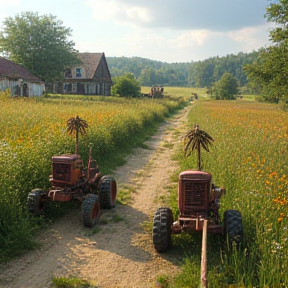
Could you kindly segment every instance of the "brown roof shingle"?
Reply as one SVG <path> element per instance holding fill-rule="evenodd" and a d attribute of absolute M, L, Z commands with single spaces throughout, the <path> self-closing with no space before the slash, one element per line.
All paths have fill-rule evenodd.
<path fill-rule="evenodd" d="M 15 63 L 7 59 L 0 56 L 0 76 L 4 76 L 15 79 L 19 79 L 21 78 L 26 81 L 35 82 L 43 82 L 39 78 L 31 73 L 25 68 L 21 65 Z"/>
<path fill-rule="evenodd" d="M 86 78 L 91 79 L 92 79 L 94 75 L 104 53 L 79 53 L 78 56 L 80 60 L 81 60 L 83 64 L 81 64 L 85 67 L 86 73 Z"/>

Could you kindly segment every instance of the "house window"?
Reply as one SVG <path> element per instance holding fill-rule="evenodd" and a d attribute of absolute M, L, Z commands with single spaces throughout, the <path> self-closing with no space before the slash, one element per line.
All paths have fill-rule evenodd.
<path fill-rule="evenodd" d="M 70 70 L 69 68 L 65 70 L 64 77 L 67 78 L 72 78 L 72 74 L 71 69 Z"/>
<path fill-rule="evenodd" d="M 82 76 L 82 69 L 80 68 L 76 68 L 76 78 L 81 78 Z"/>

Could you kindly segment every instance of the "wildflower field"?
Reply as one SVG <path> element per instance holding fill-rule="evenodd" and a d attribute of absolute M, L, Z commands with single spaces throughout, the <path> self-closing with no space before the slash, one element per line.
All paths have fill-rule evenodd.
<path fill-rule="evenodd" d="M 0 190 L 0 260 L 4 260 L 8 257 L 17 255 L 22 251 L 32 248 L 34 244 L 33 237 L 35 230 L 41 223 L 41 218 L 35 219 L 27 214 L 26 207 L 27 194 L 34 188 L 46 188 L 50 187 L 49 178 L 51 171 L 51 156 L 66 153 L 75 153 L 75 140 L 66 133 L 66 121 L 71 117 L 78 116 L 88 122 L 87 136 L 80 139 L 79 152 L 87 164 L 89 148 L 92 148 L 93 158 L 97 160 L 103 174 L 108 174 L 118 165 L 123 164 L 123 155 L 128 153 L 131 148 L 136 146 L 162 121 L 174 111 L 183 105 L 182 99 L 172 99 L 168 97 L 159 101 L 147 99 L 128 99 L 108 97 L 68 96 L 52 96 L 44 98 L 22 99 L 9 99 L 3 92 L 0 96 L 0 177 L 1 181 Z"/>
<path fill-rule="evenodd" d="M 226 193 L 221 200 L 221 215 L 225 210 L 236 209 L 240 211 L 243 219 L 244 241 L 242 249 L 225 252 L 220 240 L 208 235 L 208 287 L 219 288 L 240 288 L 246 287 L 273 288 L 288 287 L 288 277 L 285 269 L 288 265 L 288 194 L 288 114 L 275 105 L 242 100 L 234 101 L 209 101 L 207 97 L 199 95 L 201 100 L 194 101 L 188 120 L 187 131 L 196 123 L 215 139 L 209 153 L 202 151 L 203 170 L 211 172 L 216 186 L 226 187 Z M 91 147 L 93 156 L 98 162 L 103 174 L 111 173 L 116 166 L 123 164 L 123 158 L 131 148 L 141 144 L 143 139 L 155 131 L 155 127 L 174 111 L 184 105 L 183 99 L 166 97 L 160 100 L 140 99 L 127 99 L 108 97 L 64 96 L 60 95 L 30 99 L 7 99 L 4 95 L 0 95 L 0 245 L 0 262 L 34 247 L 34 234 L 43 223 L 43 219 L 30 217 L 25 209 L 27 195 L 34 187 L 48 188 L 51 169 L 51 156 L 66 153 L 74 153 L 75 141 L 66 132 L 66 120 L 77 115 L 88 122 L 87 136 L 80 138 L 80 153 L 86 164 L 88 156 L 88 152 Z M 184 253 L 184 265 L 181 273 L 173 278 L 167 287 L 199 287 L 200 271 L 201 237 L 195 236 L 173 235 L 174 252 Z M 196 157 L 183 158 L 183 147 L 179 144 L 179 154 L 174 156 L 180 163 L 180 171 L 192 168 L 197 168 Z M 171 205 L 176 211 L 177 201 L 176 183 L 171 183 Z M 190 98 L 190 89 L 186 88 L 185 98 Z M 177 182 L 179 170 L 173 178 Z"/>
<path fill-rule="evenodd" d="M 204 170 L 212 173 L 214 184 L 226 188 L 226 194 L 221 200 L 221 213 L 230 209 L 238 209 L 242 215 L 245 241 L 241 250 L 222 254 L 220 245 L 216 245 L 213 236 L 208 243 L 208 287 L 288 287 L 288 276 L 286 272 L 288 265 L 288 146 L 288 113 L 280 110 L 278 106 L 250 101 L 202 101 L 197 102 L 191 110 L 189 117 L 189 127 L 196 123 L 215 139 L 210 153 L 202 152 Z M 190 275 L 185 272 L 185 268 L 175 281 L 181 283 L 176 287 L 198 287 L 200 276 L 199 259 L 193 258 L 187 258 L 186 268 L 190 271 Z M 197 168 L 196 157 L 191 157 L 181 161 L 181 170 L 192 168 Z M 202 249 L 198 245 L 196 252 Z M 189 275 L 186 279 L 183 273 Z"/>

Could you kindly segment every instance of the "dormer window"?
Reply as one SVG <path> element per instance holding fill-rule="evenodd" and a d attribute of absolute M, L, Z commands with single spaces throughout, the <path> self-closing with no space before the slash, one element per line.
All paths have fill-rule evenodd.
<path fill-rule="evenodd" d="M 80 68 L 76 68 L 76 78 L 81 78 L 82 76 L 82 69 Z"/>

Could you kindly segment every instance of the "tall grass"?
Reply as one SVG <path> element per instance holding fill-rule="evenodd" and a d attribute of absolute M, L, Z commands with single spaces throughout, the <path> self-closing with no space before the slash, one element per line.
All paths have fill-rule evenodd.
<path fill-rule="evenodd" d="M 226 195 L 221 198 L 221 215 L 227 209 L 237 209 L 242 213 L 245 242 L 242 250 L 233 252 L 229 254 L 222 254 L 220 246 L 213 251 L 208 252 L 208 265 L 209 269 L 208 282 L 213 283 L 212 287 L 288 287 L 288 277 L 284 270 L 288 265 L 288 218 L 287 195 L 288 180 L 287 176 L 288 162 L 287 150 L 288 146 L 288 115 L 273 105 L 248 101 L 198 101 L 189 115 L 189 128 L 196 123 L 213 137 L 215 141 L 210 153 L 202 152 L 204 170 L 211 172 L 213 176 L 213 180 L 217 185 L 226 187 Z M 181 170 L 192 168 L 197 168 L 196 157 L 191 157 L 185 160 L 179 155 L 183 152 L 179 150 L 178 158 L 181 157 Z M 221 258 L 217 260 L 216 253 L 221 254 Z M 174 199 L 174 209 L 176 204 Z"/>
<path fill-rule="evenodd" d="M 113 169 L 117 165 L 123 164 L 123 153 L 128 153 L 131 148 L 137 145 L 167 116 L 184 103 L 179 99 L 162 99 L 158 101 L 152 101 L 148 99 L 123 99 L 110 97 L 60 96 L 52 96 L 47 98 L 21 99 L 7 99 L 4 94 L 0 106 L 0 175 L 1 179 L 0 192 L 0 260 L 17 254 L 34 246 L 33 233 L 37 225 L 41 223 L 41 219 L 35 219 L 28 216 L 25 209 L 27 196 L 32 189 L 37 187 L 46 189 L 50 186 L 49 177 L 51 170 L 51 156 L 66 153 L 74 153 L 74 140 L 65 133 L 67 119 L 77 115 L 88 122 L 89 126 L 87 136 L 80 139 L 79 151 L 86 164 L 88 156 L 89 148 L 92 147 L 93 156 L 98 162 L 103 174 L 111 173 Z"/>

